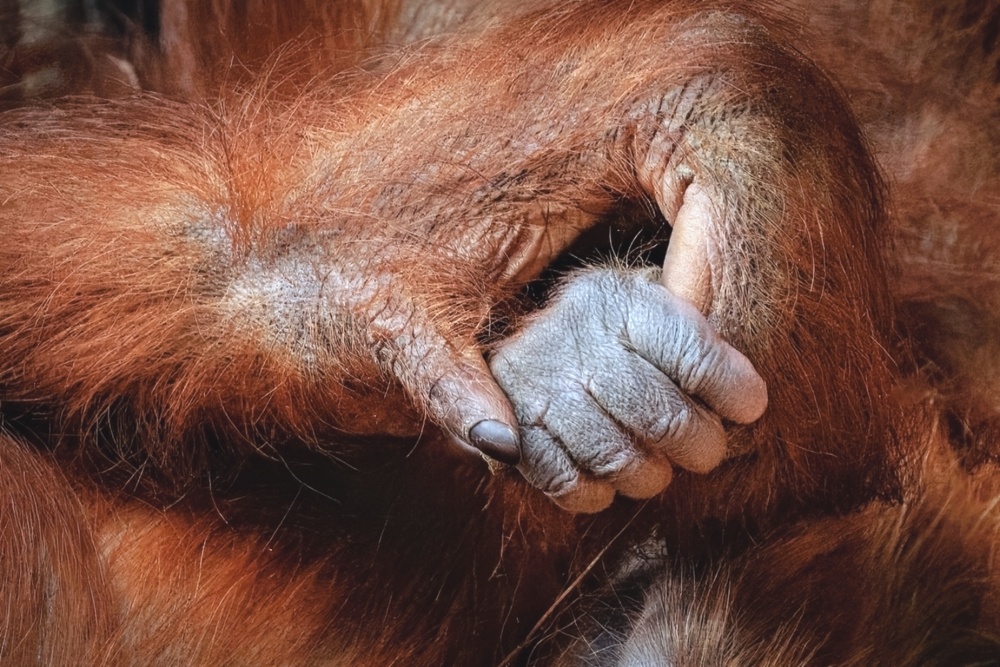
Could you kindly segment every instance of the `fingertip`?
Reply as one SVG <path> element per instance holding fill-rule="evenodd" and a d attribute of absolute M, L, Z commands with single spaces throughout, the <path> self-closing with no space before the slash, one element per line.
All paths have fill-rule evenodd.
<path fill-rule="evenodd" d="M 663 460 L 644 458 L 634 460 L 614 478 L 614 483 L 617 491 L 628 498 L 637 499 L 643 499 L 650 498 L 663 492 L 673 479 L 672 465 Z"/>
<path fill-rule="evenodd" d="M 766 410 L 769 401 L 767 385 L 748 359 L 744 357 L 746 369 L 739 374 L 739 378 L 733 391 L 729 392 L 729 404 L 722 416 L 738 424 L 749 424 L 759 420 Z"/>
<path fill-rule="evenodd" d="M 468 439 L 471 444 L 488 456 L 508 465 L 515 465 L 519 463 L 521 458 L 520 441 L 516 430 L 506 423 L 491 419 L 487 419 L 478 422 L 469 429 Z"/>
<path fill-rule="evenodd" d="M 434 365 L 425 363 L 423 377 L 415 385 L 413 394 L 426 396 L 425 406 L 431 419 L 454 439 L 500 462 L 513 465 L 520 461 L 520 438 L 516 427 L 517 421 L 508 399 L 490 373 L 478 350 L 472 349 L 460 353 L 443 354 Z"/>
<path fill-rule="evenodd" d="M 675 295 L 687 301 L 705 315 L 709 312 L 713 300 L 710 249 L 715 218 L 712 197 L 704 188 L 692 182 L 684 191 L 682 203 L 674 218 L 671 234 L 661 275 L 661 284 Z"/>
<path fill-rule="evenodd" d="M 586 481 L 582 480 L 570 489 L 560 494 L 547 494 L 561 508 L 572 513 L 582 513 L 591 514 L 599 512 L 610 506 L 615 496 L 615 489 L 608 483 L 590 480 Z"/>
<path fill-rule="evenodd" d="M 706 474 L 720 465 L 726 456 L 726 434 L 719 415 L 695 406 L 690 415 L 691 421 L 682 433 L 669 435 L 654 446 L 656 450 L 666 455 L 670 462 L 688 471 L 699 474 Z"/>
<path fill-rule="evenodd" d="M 767 385 L 763 378 L 755 373 L 746 392 L 746 399 L 744 409 L 743 419 L 737 423 L 749 424 L 756 421 L 762 417 L 767 408 L 769 400 Z"/>
<path fill-rule="evenodd" d="M 749 424 L 759 419 L 766 410 L 768 403 L 768 391 L 766 383 L 749 358 L 721 338 L 717 338 L 711 345 L 716 353 L 712 355 L 713 361 L 699 385 L 682 384 L 681 388 L 697 396 L 723 419 L 740 424 Z"/>

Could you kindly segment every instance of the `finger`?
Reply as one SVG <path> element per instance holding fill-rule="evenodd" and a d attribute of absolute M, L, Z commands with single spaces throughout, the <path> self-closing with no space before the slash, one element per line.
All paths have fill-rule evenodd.
<path fill-rule="evenodd" d="M 637 455 L 613 479 L 614 486 L 618 492 L 627 497 L 635 499 L 645 499 L 658 495 L 669 485 L 673 477 L 672 466 L 665 460 Z"/>
<path fill-rule="evenodd" d="M 598 403 L 579 384 L 576 391 L 568 391 L 552 397 L 549 408 L 544 417 L 544 424 L 548 431 L 564 445 L 568 455 L 578 467 L 600 478 L 612 476 L 619 472 L 637 455 L 629 438 Z"/>
<path fill-rule="evenodd" d="M 724 340 L 696 308 L 658 285 L 649 284 L 649 289 L 661 291 L 643 299 L 634 300 L 628 313 L 625 334 L 630 347 L 670 378 L 687 394 L 697 396 L 723 417 L 738 423 L 751 423 L 761 416 L 767 404 L 766 384 L 748 359 Z"/>
<path fill-rule="evenodd" d="M 680 350 L 671 358 L 675 365 L 680 361 L 684 367 L 669 369 L 668 375 L 675 379 L 682 390 L 700 398 L 723 417 L 737 423 L 750 423 L 760 418 L 767 406 L 768 397 L 766 384 L 747 357 L 726 342 L 703 316 L 689 303 L 670 294 L 673 303 L 669 310 L 678 318 L 684 330 L 684 335 L 675 334 L 674 341 L 680 345 Z M 665 349 L 661 344 L 658 349 Z"/>
<path fill-rule="evenodd" d="M 620 348 L 610 363 L 600 365 L 591 370 L 591 376 L 587 384 L 587 390 L 597 404 L 615 421 L 629 431 L 639 443 L 647 444 L 656 442 L 664 436 L 663 416 L 673 414 L 685 408 L 681 391 L 663 372 L 643 357 Z"/>
<path fill-rule="evenodd" d="M 718 415 L 682 397 L 683 407 L 663 417 L 661 421 L 662 435 L 651 445 L 651 449 L 664 455 L 674 464 L 692 472 L 704 474 L 716 468 L 725 458 L 726 450 L 726 435 L 720 419 Z"/>
<path fill-rule="evenodd" d="M 614 499 L 615 491 L 611 484 L 598 480 L 589 479 L 585 476 L 581 476 L 575 486 L 559 494 L 547 494 L 560 508 L 573 513 L 586 513 L 591 514 L 599 512 L 610 506 Z"/>
<path fill-rule="evenodd" d="M 580 393 L 568 393 L 554 399 L 545 416 L 545 424 L 548 431 L 563 444 L 565 450 L 586 478 L 593 476 L 599 481 L 607 481 L 615 489 L 632 498 L 648 498 L 662 491 L 672 479 L 672 467 L 664 461 L 644 457 L 634 446 L 631 439 L 611 417 L 598 401 L 581 387 Z M 675 386 L 673 392 L 679 394 Z"/>
<path fill-rule="evenodd" d="M 627 428 L 637 440 L 658 456 L 652 458 L 666 457 L 670 462 L 693 472 L 704 473 L 714 469 L 723 460 L 726 450 L 726 436 L 719 416 L 692 401 L 663 373 L 643 358 L 634 356 L 617 367 L 624 370 L 617 375 L 599 372 L 595 374 L 588 387 L 595 401 L 612 417 Z M 641 452 L 636 452 L 635 457 L 642 457 Z"/>
<path fill-rule="evenodd" d="M 672 230 L 661 276 L 661 283 L 672 294 L 691 305 L 701 314 L 709 314 L 712 304 L 712 260 L 719 255 L 714 239 L 721 228 L 718 210 L 720 196 L 704 188 L 698 182 L 691 182 L 684 189 L 681 204 L 673 218 Z M 703 328 L 711 334 L 698 338 L 714 348 L 717 362 L 699 379 L 703 383 L 700 391 L 681 385 L 687 391 L 693 391 L 726 418 L 739 423 L 750 423 L 760 418 L 767 406 L 766 384 L 746 357 L 724 342 L 705 321 Z M 710 351 L 705 347 L 695 353 L 704 358 Z"/>
<path fill-rule="evenodd" d="M 626 427 L 636 440 L 658 455 L 647 463 L 651 466 L 657 458 L 666 456 L 671 462 L 691 471 L 703 473 L 715 468 L 724 458 L 726 441 L 720 418 L 686 397 L 672 381 L 644 358 L 633 355 L 618 362 L 614 367 L 618 373 L 597 370 L 587 387 L 595 402 L 616 421 Z M 641 461 L 642 452 L 635 452 L 634 458 Z"/>
<path fill-rule="evenodd" d="M 710 246 L 714 234 L 719 228 L 717 217 L 714 213 L 712 197 L 698 183 L 690 183 L 684 191 L 682 202 L 673 220 L 670 238 L 660 282 L 675 295 L 691 303 L 703 314 L 709 314 L 712 301 Z"/>
<path fill-rule="evenodd" d="M 505 394 L 495 381 L 475 343 L 445 338 L 435 328 L 414 326 L 412 318 L 409 323 L 409 336 L 395 341 L 392 370 L 411 397 L 426 413 L 429 418 L 453 438 L 501 462 L 515 464 L 520 460 L 520 443 L 513 410 Z"/>
<path fill-rule="evenodd" d="M 603 481 L 594 479 L 581 473 L 563 447 L 543 426 L 529 426 L 522 431 L 522 460 L 518 468 L 528 483 L 544 492 L 562 508 L 572 512 L 593 513 L 603 510 L 612 503 L 615 492 L 611 485 Z"/>

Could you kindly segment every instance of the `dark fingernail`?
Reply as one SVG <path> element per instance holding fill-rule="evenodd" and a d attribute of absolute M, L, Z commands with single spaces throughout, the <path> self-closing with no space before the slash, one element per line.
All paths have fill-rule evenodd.
<path fill-rule="evenodd" d="M 483 420 L 474 425 L 469 432 L 469 439 L 474 446 L 488 456 L 506 464 L 515 465 L 520 461 L 520 453 L 519 440 L 516 432 L 507 424 L 493 420 Z"/>

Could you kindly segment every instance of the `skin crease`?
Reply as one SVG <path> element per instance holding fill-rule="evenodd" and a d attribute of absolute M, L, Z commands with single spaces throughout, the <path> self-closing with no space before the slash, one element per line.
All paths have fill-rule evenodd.
<path fill-rule="evenodd" d="M 996 557 L 998 472 L 994 381 L 996 376 L 995 246 L 997 159 L 997 30 L 1000 8 L 996 3 L 920 3 L 903 0 L 878 0 L 858 6 L 850 2 L 791 7 L 807 18 L 802 32 L 812 54 L 839 74 L 892 182 L 899 266 L 892 283 L 901 325 L 914 347 L 905 361 L 913 373 L 898 391 L 912 409 L 906 456 L 899 464 L 906 481 L 899 502 L 876 501 L 845 515 L 795 521 L 755 538 L 752 544 L 693 560 L 675 557 L 668 542 L 654 536 L 619 560 L 603 593 L 582 601 L 550 627 L 548 647 L 536 651 L 536 665 L 606 666 L 747 664 L 785 667 L 803 665 L 994 665 L 1000 652 L 1000 571 Z"/>
<path fill-rule="evenodd" d="M 751 535 L 898 492 L 892 327 L 882 185 L 845 101 L 820 71 L 788 46 L 784 24 L 732 3 L 563 3 L 554 8 L 434 11 L 423 28 L 417 6 L 350 4 L 344 19 L 303 2 L 287 25 L 177 2 L 163 5 L 160 58 L 135 42 L 128 51 L 139 86 L 167 93 L 106 102 L 73 100 L 9 111 L 0 129 L 2 407 L 6 425 L 3 523 L 30 529 L 0 532 L 0 550 L 9 565 L 1 649 L 12 664 L 234 664 L 487 665 L 524 658 L 546 609 L 578 578 L 656 529 L 680 556 L 695 559 L 721 535 Z M 622 210 L 636 211 L 636 225 L 675 226 L 664 269 L 615 265 L 571 274 L 552 290 L 543 309 L 520 308 L 524 285 L 589 229 L 613 223 Z M 520 427 L 519 467 L 494 472 L 451 442 L 475 443 L 474 427 L 484 421 Z M 314 25 L 346 41 L 289 46 L 276 61 L 268 53 L 298 34 L 294 25 Z M 596 516 L 567 514 L 534 486 L 574 509 L 599 510 L 616 494 L 646 498 L 670 482 L 664 492 L 643 505 L 623 499 Z M 535 411 L 540 400 L 588 398 L 604 400 L 585 409 Z M 604 427 L 618 446 L 609 457 L 586 437 Z M 501 429 L 483 449 L 506 457 Z M 620 363 L 636 364 L 643 374 L 608 374 Z M 666 414 L 649 415 L 649 387 Z M 381 40 L 410 47 L 360 50 Z"/>

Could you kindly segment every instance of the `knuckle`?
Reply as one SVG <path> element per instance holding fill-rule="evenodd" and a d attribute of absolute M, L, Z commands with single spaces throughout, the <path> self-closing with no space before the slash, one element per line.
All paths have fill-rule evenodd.
<path fill-rule="evenodd" d="M 551 407 L 550 401 L 536 395 L 531 396 L 517 395 L 512 395 L 511 399 L 520 425 L 527 427 L 544 428 L 544 420 Z"/>
<path fill-rule="evenodd" d="M 539 427 L 529 427 L 523 430 L 522 458 L 518 468 L 524 478 L 534 487 L 548 494 L 566 493 L 578 482 L 579 471 L 570 463 L 562 450 L 549 434 Z"/>
<path fill-rule="evenodd" d="M 578 485 L 579 475 L 574 469 L 562 470 L 550 475 L 539 477 L 535 487 L 546 493 L 555 496 L 562 496 L 571 493 L 574 488 Z"/>
<path fill-rule="evenodd" d="M 722 368 L 723 352 L 719 344 L 710 341 L 706 344 L 698 345 L 695 351 L 695 360 L 691 368 L 689 381 L 693 391 L 697 391 L 701 384 L 718 375 L 718 370 Z"/>
<path fill-rule="evenodd" d="M 608 277 L 610 272 L 602 267 L 591 267 L 574 272 L 565 282 L 563 293 L 569 297 L 573 298 L 581 296 L 587 296 L 594 293 L 601 293 L 607 286 Z"/>
<path fill-rule="evenodd" d="M 597 477 L 605 477 L 617 475 L 627 468 L 634 458 L 630 451 L 616 444 L 608 446 L 599 446 L 580 462 L 583 467 Z"/>
<path fill-rule="evenodd" d="M 604 267 L 593 267 L 579 271 L 568 278 L 563 284 L 558 302 L 568 313 L 578 317 L 588 317 L 595 310 L 607 309 L 619 300 L 625 287 L 624 282 L 632 277 L 615 269 Z"/>
<path fill-rule="evenodd" d="M 597 476 L 614 475 L 627 466 L 633 455 L 628 436 L 623 432 L 601 412 L 584 400 L 571 402 L 569 406 L 563 405 L 549 413 L 546 423 L 549 429 L 557 433 L 571 458 L 579 468 Z"/>
<path fill-rule="evenodd" d="M 692 409 L 684 403 L 673 407 L 669 412 L 658 420 L 653 429 L 654 441 L 660 443 L 677 441 L 683 439 L 691 429 L 693 417 Z"/>
<path fill-rule="evenodd" d="M 530 384 L 531 375 L 525 365 L 519 362 L 517 357 L 505 356 L 494 356 L 489 363 L 490 372 L 498 384 L 509 394 L 526 394 L 530 392 Z"/>

